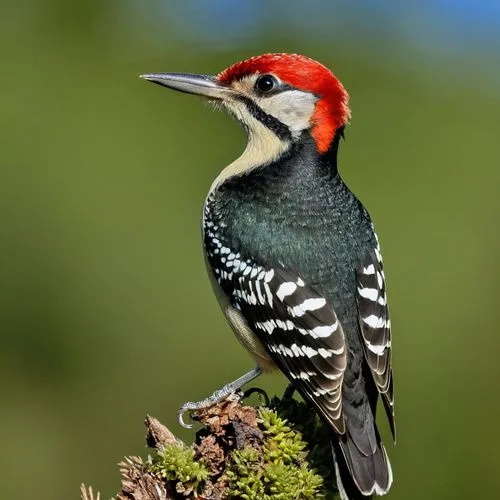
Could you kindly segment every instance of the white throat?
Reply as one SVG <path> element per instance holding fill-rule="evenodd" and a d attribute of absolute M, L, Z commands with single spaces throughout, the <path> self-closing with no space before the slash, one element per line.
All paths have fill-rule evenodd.
<path fill-rule="evenodd" d="M 244 105 L 240 103 L 233 103 L 229 111 L 240 121 L 245 124 L 248 136 L 248 141 L 245 149 L 239 158 L 234 161 L 222 170 L 211 185 L 208 195 L 209 196 L 225 181 L 230 178 L 248 173 L 257 168 L 267 165 L 276 160 L 290 147 L 290 142 L 281 139 L 267 127 L 249 113 Z"/>

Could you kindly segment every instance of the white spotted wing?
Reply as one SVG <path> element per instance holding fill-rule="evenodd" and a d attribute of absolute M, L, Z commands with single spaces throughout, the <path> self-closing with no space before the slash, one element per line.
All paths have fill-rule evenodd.
<path fill-rule="evenodd" d="M 289 378 L 300 393 L 313 404 L 328 422 L 340 433 L 344 433 L 344 420 L 342 412 L 342 388 L 343 376 L 346 365 L 346 348 L 343 330 L 333 309 L 324 298 L 309 286 L 296 274 L 283 268 L 267 269 L 261 266 L 247 265 L 242 274 L 233 275 L 231 296 L 233 306 L 239 310 L 252 330 L 256 333 L 274 361 Z"/>
<path fill-rule="evenodd" d="M 378 390 L 381 394 L 390 423 L 393 435 L 395 435 L 393 385 L 391 356 L 392 352 L 391 335 L 391 327 L 387 302 L 385 279 L 381 254 L 377 239 L 377 244 L 372 255 L 366 257 L 357 273 L 357 294 L 360 328 L 364 345 L 365 356 Z"/>

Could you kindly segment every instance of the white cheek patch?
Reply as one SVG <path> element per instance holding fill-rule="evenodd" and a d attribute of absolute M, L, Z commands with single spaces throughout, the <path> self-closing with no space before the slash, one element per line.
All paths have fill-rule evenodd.
<path fill-rule="evenodd" d="M 258 99 L 258 104 L 266 113 L 275 117 L 280 121 L 289 127 L 292 133 L 301 131 L 310 127 L 311 118 L 314 113 L 317 97 L 309 93 L 296 90 L 288 90 L 270 97 L 265 97 Z"/>

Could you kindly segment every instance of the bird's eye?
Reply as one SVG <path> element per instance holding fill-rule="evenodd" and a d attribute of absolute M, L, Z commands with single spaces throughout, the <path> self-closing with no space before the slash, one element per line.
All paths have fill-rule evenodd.
<path fill-rule="evenodd" d="M 263 92 L 268 92 L 275 88 L 278 84 L 278 82 L 276 78 L 272 75 L 263 75 L 258 77 L 255 84 L 255 88 L 260 91 Z"/>

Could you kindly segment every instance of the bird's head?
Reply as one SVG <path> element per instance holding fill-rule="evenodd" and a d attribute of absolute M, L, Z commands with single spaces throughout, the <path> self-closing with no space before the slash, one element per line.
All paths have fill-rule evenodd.
<path fill-rule="evenodd" d="M 300 140 L 304 133 L 309 133 L 315 141 L 317 151 L 322 154 L 328 151 L 337 132 L 341 130 L 351 117 L 348 105 L 348 95 L 341 83 L 330 70 L 318 62 L 302 55 L 277 53 L 256 56 L 230 66 L 216 76 L 175 73 L 161 73 L 141 75 L 146 79 L 164 86 L 187 93 L 202 95 L 224 107 L 242 123 L 251 139 L 267 134 L 284 143 L 290 144 Z"/>

